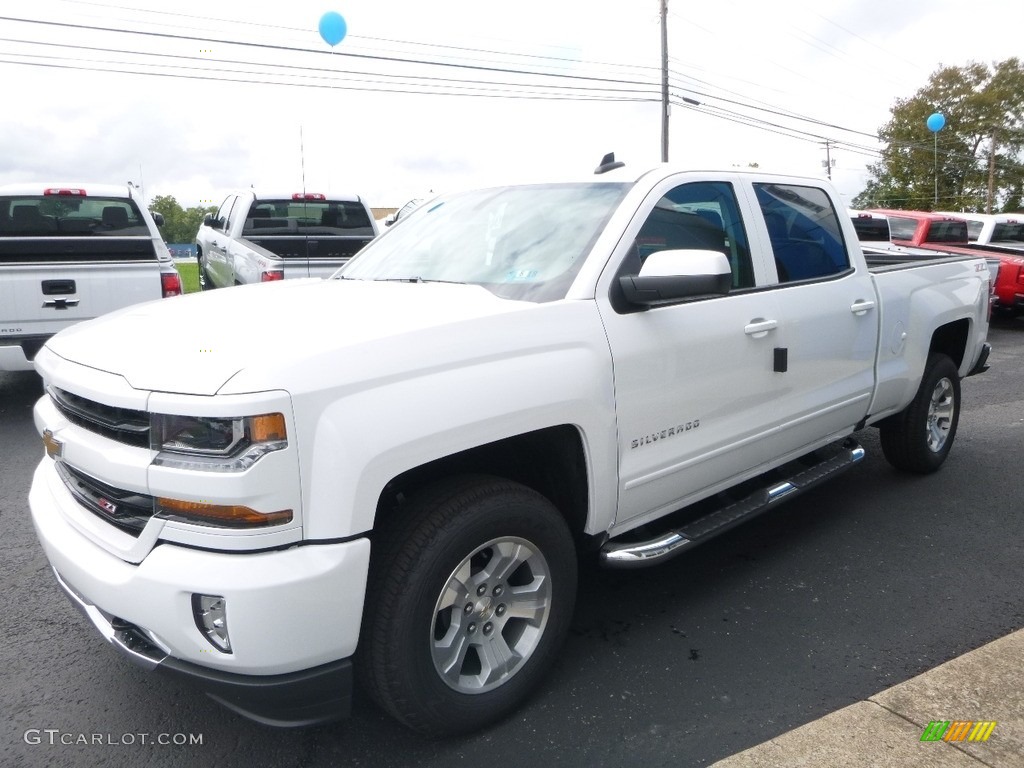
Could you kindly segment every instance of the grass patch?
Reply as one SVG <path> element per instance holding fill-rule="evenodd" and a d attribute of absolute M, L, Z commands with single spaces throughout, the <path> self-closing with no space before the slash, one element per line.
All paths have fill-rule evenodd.
<path fill-rule="evenodd" d="M 184 293 L 198 292 L 200 290 L 198 270 L 198 264 L 194 262 L 176 262 L 174 265 L 181 278 Z"/>

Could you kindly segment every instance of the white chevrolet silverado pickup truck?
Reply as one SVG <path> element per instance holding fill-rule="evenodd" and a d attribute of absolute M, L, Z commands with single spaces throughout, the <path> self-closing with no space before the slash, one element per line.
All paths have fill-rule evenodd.
<path fill-rule="evenodd" d="M 328 277 L 378 234 L 377 226 L 364 200 L 360 196 L 303 192 L 286 195 L 247 190 L 228 195 L 216 214 L 207 216 L 196 235 L 197 255 L 201 288 L 208 289 L 302 277 Z"/>
<path fill-rule="evenodd" d="M 571 624 L 579 555 L 622 569 L 657 564 L 767 510 L 861 460 L 856 431 L 878 426 L 884 455 L 900 470 L 929 474 L 944 462 L 957 434 L 961 378 L 987 369 L 988 269 L 983 258 L 940 258 L 868 269 L 838 193 L 824 180 L 741 172 L 690 172 L 663 165 L 639 174 L 624 168 L 575 182 L 499 187 L 440 196 L 370 244 L 331 279 L 292 280 L 149 303 L 71 328 L 48 342 L 36 360 L 48 391 L 34 409 L 45 450 L 30 491 L 31 518 L 59 584 L 111 645 L 146 668 L 187 677 L 227 707 L 263 723 L 300 726 L 346 715 L 356 680 L 387 712 L 421 733 L 442 734 L 475 729 L 507 714 L 541 683 Z"/>
<path fill-rule="evenodd" d="M 126 186 L 87 184 L 17 184 L 0 187 L 0 371 L 31 371 L 35 355 L 49 337 L 72 324 L 136 303 L 182 293 L 180 277 L 150 213 L 136 198 L 134 190 Z"/>

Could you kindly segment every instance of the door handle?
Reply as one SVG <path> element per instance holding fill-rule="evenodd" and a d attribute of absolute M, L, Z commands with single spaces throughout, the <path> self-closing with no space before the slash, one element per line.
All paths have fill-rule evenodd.
<path fill-rule="evenodd" d="M 762 338 L 770 331 L 776 329 L 778 324 L 776 320 L 769 320 L 758 318 L 753 320 L 744 327 L 744 333 L 755 338 Z"/>
<path fill-rule="evenodd" d="M 871 300 L 856 300 L 851 306 L 852 313 L 858 316 L 864 315 L 867 311 L 875 308 L 875 301 Z"/>

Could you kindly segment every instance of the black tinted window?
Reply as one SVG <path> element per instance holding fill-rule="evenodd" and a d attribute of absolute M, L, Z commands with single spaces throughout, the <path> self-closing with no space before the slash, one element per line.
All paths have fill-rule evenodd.
<path fill-rule="evenodd" d="M 367 210 L 361 203 L 346 201 L 316 201 L 283 199 L 285 200 L 257 200 L 249 210 L 243 229 L 243 237 L 274 235 L 302 234 L 307 235 L 343 235 L 373 237 L 375 233 Z"/>
<path fill-rule="evenodd" d="M 769 234 L 780 282 L 788 282 L 826 277 L 842 273 L 850 267 L 848 256 L 842 237 L 839 218 L 827 194 L 820 188 L 780 184 L 762 184 L 753 184 Z"/>
<path fill-rule="evenodd" d="M 71 195 L 41 195 L 37 196 L 12 196 L 0 197 L 0 235 L 9 237 L 114 236 L 150 236 L 150 231 L 133 200 L 126 198 L 111 198 Z"/>
<path fill-rule="evenodd" d="M 641 264 L 651 253 L 663 250 L 711 250 L 723 253 L 731 263 L 733 288 L 754 287 L 754 274 L 745 231 L 739 216 L 734 192 L 730 184 L 719 182 L 696 182 L 677 186 L 662 198 L 648 216 L 636 239 L 636 253 Z"/>

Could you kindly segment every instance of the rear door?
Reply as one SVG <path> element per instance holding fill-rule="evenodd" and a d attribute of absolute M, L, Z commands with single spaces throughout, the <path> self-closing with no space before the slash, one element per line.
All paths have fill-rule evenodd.
<path fill-rule="evenodd" d="M 873 281 L 866 268 L 851 263 L 839 217 L 847 214 L 836 210 L 827 191 L 802 181 L 791 183 L 776 182 L 752 183 L 750 190 L 759 215 L 752 216 L 758 236 L 767 240 L 765 251 L 773 255 L 776 278 L 772 291 L 777 297 L 778 326 L 773 344 L 777 357 L 775 394 L 769 407 L 772 415 L 764 446 L 773 457 L 791 456 L 830 436 L 846 432 L 866 415 L 875 382 L 874 369 L 880 314 Z"/>

